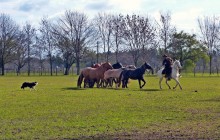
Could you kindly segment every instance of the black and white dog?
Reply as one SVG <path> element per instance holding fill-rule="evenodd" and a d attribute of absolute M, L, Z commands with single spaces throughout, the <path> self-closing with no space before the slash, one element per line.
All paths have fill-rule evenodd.
<path fill-rule="evenodd" d="M 24 82 L 21 87 L 21 89 L 25 89 L 23 88 L 29 87 L 31 89 L 35 89 L 35 86 L 39 83 L 35 82 Z"/>

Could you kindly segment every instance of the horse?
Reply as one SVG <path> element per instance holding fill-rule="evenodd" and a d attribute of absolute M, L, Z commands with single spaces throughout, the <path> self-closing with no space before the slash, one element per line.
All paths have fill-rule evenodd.
<path fill-rule="evenodd" d="M 112 65 L 113 69 L 118 69 L 123 67 L 124 66 L 120 63 L 118 62 Z"/>
<path fill-rule="evenodd" d="M 117 79 L 114 78 L 118 78 L 120 76 L 121 70 L 118 71 L 116 70 L 117 71 L 113 70 L 114 72 L 113 73 L 119 73 L 119 76 L 114 77 L 116 76 L 112 77 L 106 77 L 106 80 L 105 78 L 103 82 L 102 80 L 103 85 L 103 87 L 105 82 L 105 87 L 107 87 L 109 85 L 111 88 L 113 84 L 114 83 L 112 82 L 117 83 Z M 121 63 L 117 62 L 116 63 L 112 65 L 113 69 L 119 69 L 123 67 L 123 65 Z M 109 76 L 112 74 L 109 75 L 109 73 L 111 73 L 113 72 L 108 71 L 110 72 L 106 73 L 106 76 L 110 75 Z"/>
<path fill-rule="evenodd" d="M 104 80 L 107 81 L 106 86 L 107 87 L 109 83 L 110 88 L 111 86 L 112 88 L 113 83 L 111 81 L 112 78 L 115 78 L 113 80 L 115 83 L 117 89 L 117 87 L 119 82 L 119 78 L 121 74 L 122 71 L 127 70 L 134 70 L 134 67 L 124 67 L 117 69 L 113 69 L 107 70 L 104 74 Z"/>
<path fill-rule="evenodd" d="M 92 88 L 90 87 L 93 87 L 94 83 L 90 80 L 88 79 L 84 79 L 84 88 L 88 87 Z M 97 68 L 101 66 L 101 64 L 97 63 L 96 64 L 92 64 L 91 67 L 87 67 L 81 70 L 81 73 L 86 73 L 87 69 L 93 68 Z M 79 87 L 81 88 L 81 84 Z"/>
<path fill-rule="evenodd" d="M 146 81 L 145 81 L 143 76 L 147 68 L 148 69 L 152 71 L 152 75 L 153 73 L 154 72 L 152 67 L 147 63 L 145 62 L 142 66 L 136 69 L 132 70 L 124 70 L 121 74 L 119 80 L 119 81 L 123 81 L 122 82 L 122 89 L 123 88 L 125 88 L 126 87 L 127 89 L 127 85 L 129 78 L 134 80 L 138 80 L 140 89 L 142 89 L 146 83 Z M 143 83 L 145 84 L 141 85 L 141 81 L 145 82 Z M 119 85 L 118 85 L 120 88 L 120 84 L 121 82 L 119 82 Z"/>
<path fill-rule="evenodd" d="M 77 87 L 81 88 L 81 85 L 84 78 L 84 81 L 91 81 L 93 85 L 90 86 L 93 87 L 93 86 L 96 81 L 98 89 L 100 86 L 99 81 L 100 83 L 100 80 L 104 78 L 104 72 L 108 70 L 108 69 L 112 69 L 112 65 L 108 62 L 101 64 L 101 66 L 97 68 L 94 68 L 88 67 L 82 70 L 78 78 Z M 85 82 L 84 84 L 84 89 L 85 87 Z"/>
<path fill-rule="evenodd" d="M 97 68 L 101 66 L 101 64 L 97 63 L 96 64 L 92 64 L 91 67 L 93 68 Z"/>
<path fill-rule="evenodd" d="M 89 79 L 85 80 L 87 79 L 84 79 L 84 88 L 87 87 L 92 88 L 94 86 L 94 82 Z M 101 66 L 101 64 L 97 63 L 93 64 L 92 63 L 91 68 L 97 68 Z"/>
<path fill-rule="evenodd" d="M 180 84 L 179 79 L 180 75 L 179 73 L 179 69 L 183 68 L 182 67 L 179 60 L 175 60 L 173 64 L 172 69 L 171 78 L 175 80 L 176 84 L 173 88 L 174 90 L 179 84 L 179 86 L 182 91 L 182 86 Z M 163 79 L 163 77 L 164 77 L 166 76 L 162 74 L 162 72 L 164 68 L 162 68 L 157 72 L 157 76 L 160 78 L 159 82 L 160 90 L 161 88 L 162 90 L 161 83 Z M 170 89 L 171 89 L 170 85 L 168 83 L 168 78 L 166 78 L 166 84 L 169 88 Z"/>
<path fill-rule="evenodd" d="M 125 67 L 129 69 L 136 69 L 136 66 L 132 65 L 126 65 Z"/>
<path fill-rule="evenodd" d="M 84 76 L 85 75 L 87 75 L 89 70 L 90 69 L 93 67 L 87 67 L 82 69 L 78 78 L 77 85 L 78 88 L 81 88 L 81 84 L 82 84 L 84 78 L 84 88 L 88 87 L 92 87 L 93 86 L 90 80 L 89 79 L 85 79 Z"/>
<path fill-rule="evenodd" d="M 122 71 L 126 69 L 127 68 L 121 68 L 117 69 L 111 69 L 107 70 L 104 74 L 104 79 L 106 83 L 105 87 L 107 87 L 109 85 L 111 88 L 113 84 L 112 79 L 112 78 L 116 79 L 115 82 L 115 83 L 118 83 L 119 82 L 119 78 Z M 116 88 L 117 88 L 117 84 L 116 84 Z"/>

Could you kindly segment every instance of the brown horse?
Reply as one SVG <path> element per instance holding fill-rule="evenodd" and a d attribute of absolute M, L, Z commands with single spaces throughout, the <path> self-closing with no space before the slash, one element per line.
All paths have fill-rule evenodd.
<path fill-rule="evenodd" d="M 94 86 L 94 82 L 93 82 L 88 79 L 84 79 L 84 88 L 89 87 L 93 87 Z M 101 64 L 97 63 L 96 64 L 92 64 L 91 67 L 92 68 L 97 68 L 101 66 Z"/>
<path fill-rule="evenodd" d="M 101 64 L 95 63 L 97 64 L 92 64 L 91 68 L 92 67 L 93 68 L 97 68 L 101 66 Z"/>
<path fill-rule="evenodd" d="M 110 63 L 106 62 L 106 63 L 101 64 L 101 66 L 97 68 L 94 68 L 88 67 L 82 70 L 79 76 L 77 84 L 78 87 L 81 88 L 81 85 L 84 78 L 84 81 L 91 81 L 92 83 L 96 82 L 97 84 L 98 89 L 100 86 L 100 82 L 99 84 L 100 80 L 102 80 L 104 77 L 104 72 L 110 69 L 112 69 L 112 65 Z M 85 82 L 84 84 L 84 89 L 85 87 Z"/>

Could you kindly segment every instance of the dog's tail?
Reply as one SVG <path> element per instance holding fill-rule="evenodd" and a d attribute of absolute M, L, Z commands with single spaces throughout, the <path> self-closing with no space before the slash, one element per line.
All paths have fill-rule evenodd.
<path fill-rule="evenodd" d="M 82 73 L 81 72 L 78 78 L 77 85 L 78 88 L 81 88 L 81 85 L 84 77 Z"/>

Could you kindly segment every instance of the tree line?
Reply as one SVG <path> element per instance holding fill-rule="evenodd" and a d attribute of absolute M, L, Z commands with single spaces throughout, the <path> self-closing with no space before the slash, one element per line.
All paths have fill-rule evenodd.
<path fill-rule="evenodd" d="M 209 63 L 209 73 L 212 74 L 213 68 L 219 69 L 219 62 L 218 58 L 219 54 L 220 32 L 220 22 L 219 18 L 214 16 L 208 17 L 198 18 L 198 24 L 199 32 L 196 34 L 190 34 L 183 31 L 178 32 L 175 26 L 171 25 L 171 14 L 169 11 L 160 13 L 160 20 L 158 21 L 154 18 L 148 15 L 146 16 L 134 14 L 130 15 L 122 15 L 124 14 L 113 15 L 105 13 L 99 13 L 91 20 L 86 14 L 75 11 L 67 10 L 64 14 L 58 17 L 51 19 L 47 17 L 43 17 L 40 22 L 38 28 L 34 27 L 31 23 L 27 22 L 23 25 L 19 25 L 8 15 L 3 12 L 0 16 L 0 61 L 1 75 L 5 75 L 5 64 L 13 64 L 16 68 L 16 72 L 19 76 L 22 68 L 27 67 L 27 73 L 30 75 L 32 63 L 38 63 L 40 69 L 44 68 L 44 62 L 47 61 L 49 65 L 50 75 L 53 75 L 53 71 L 58 62 L 65 68 L 64 75 L 68 75 L 71 67 L 75 63 L 77 74 L 79 74 L 81 65 L 82 62 L 89 61 L 92 63 L 102 61 L 113 61 L 111 62 L 125 61 L 126 57 L 122 59 L 122 54 L 126 55 L 129 62 L 137 66 L 144 61 L 150 61 L 158 67 L 161 66 L 161 54 L 167 54 L 176 59 L 179 59 L 181 63 L 186 68 L 196 68 L 196 66 L 201 66 L 204 71 Z"/>

